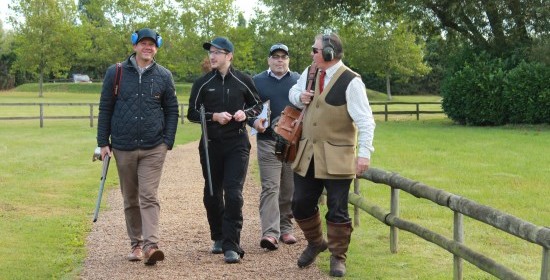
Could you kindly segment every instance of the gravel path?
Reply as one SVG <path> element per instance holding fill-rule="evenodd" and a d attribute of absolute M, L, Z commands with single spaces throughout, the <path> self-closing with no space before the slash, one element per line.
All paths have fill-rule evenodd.
<path fill-rule="evenodd" d="M 244 188 L 244 205 L 243 209 L 244 223 L 241 235 L 241 245 L 246 253 L 240 264 L 224 264 L 223 255 L 214 255 L 209 252 L 211 243 L 205 210 L 202 201 L 203 180 L 198 157 L 198 142 L 181 145 L 168 152 L 159 189 L 161 211 L 160 224 L 160 248 L 165 252 L 166 260 L 152 267 L 147 267 L 140 262 L 134 263 L 125 260 L 130 248 L 128 238 L 126 234 L 121 195 L 117 188 L 106 195 L 108 207 L 104 207 L 87 240 L 87 256 L 80 279 L 237 279 L 328 279 L 329 277 L 314 265 L 304 269 L 299 269 L 296 264 L 297 258 L 306 245 L 303 235 L 297 225 L 295 231 L 299 243 L 292 245 L 280 244 L 279 249 L 272 252 L 264 251 L 259 245 L 261 234 L 258 210 L 260 187 L 252 176 L 248 175 Z M 250 138 L 254 148 L 251 152 L 251 164 L 256 164 L 255 138 Z"/>

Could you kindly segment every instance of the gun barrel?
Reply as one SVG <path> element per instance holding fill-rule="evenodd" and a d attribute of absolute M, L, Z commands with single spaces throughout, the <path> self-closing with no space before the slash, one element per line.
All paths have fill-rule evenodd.
<path fill-rule="evenodd" d="M 201 104 L 200 110 L 201 124 L 203 136 L 203 145 L 205 152 L 206 161 L 207 167 L 208 182 L 209 192 L 210 196 L 213 196 L 213 189 L 211 179 L 211 172 L 209 156 L 207 127 L 205 116 L 205 110 L 204 105 Z"/>
<path fill-rule="evenodd" d="M 101 201 L 107 174 L 110 160 L 110 156 L 106 155 L 104 158 L 103 163 L 102 173 L 99 188 L 98 195 L 94 212 L 93 222 L 96 222 L 98 218 Z"/>

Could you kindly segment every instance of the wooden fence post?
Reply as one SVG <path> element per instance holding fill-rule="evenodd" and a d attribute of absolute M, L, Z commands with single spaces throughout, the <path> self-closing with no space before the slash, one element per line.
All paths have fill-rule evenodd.
<path fill-rule="evenodd" d="M 464 239 L 463 218 L 463 214 L 462 214 L 454 210 L 454 229 L 453 233 L 454 241 L 461 243 L 463 243 Z M 463 280 L 463 261 L 461 257 L 454 255 L 453 258 L 453 280 Z"/>
<path fill-rule="evenodd" d="M 181 118 L 181 124 L 184 124 L 185 115 L 184 108 L 185 110 L 185 106 L 184 104 L 180 104 L 181 110 L 180 108 L 181 116 L 180 114 Z"/>
<path fill-rule="evenodd" d="M 43 128 L 44 116 L 44 114 L 43 103 L 41 103 L 39 104 L 40 112 L 40 128 Z"/>
<path fill-rule="evenodd" d="M 93 110 L 93 104 L 89 104 L 90 109 L 90 113 L 89 118 L 90 116 L 89 120 L 90 118 L 90 127 L 93 127 L 94 126 L 93 121 L 94 117 Z"/>
<path fill-rule="evenodd" d="M 354 206 L 354 226 L 357 227 L 360 225 L 359 217 L 360 211 L 359 207 L 355 205 Z M 360 195 L 360 185 L 359 178 L 355 178 L 354 181 L 354 193 L 358 195 Z"/>
<path fill-rule="evenodd" d="M 550 249 L 543 247 L 543 253 L 542 262 L 541 275 L 540 279 L 543 280 L 550 280 Z"/>
<path fill-rule="evenodd" d="M 391 207 L 390 212 L 393 216 L 398 217 L 399 217 L 399 189 L 391 187 Z M 390 252 L 393 253 L 397 253 L 398 251 L 398 228 L 392 225 L 391 227 L 390 225 Z"/>

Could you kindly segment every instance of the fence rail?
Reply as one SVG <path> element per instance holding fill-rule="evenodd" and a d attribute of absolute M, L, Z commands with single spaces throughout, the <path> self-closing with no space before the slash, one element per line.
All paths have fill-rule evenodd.
<path fill-rule="evenodd" d="M 44 127 L 44 120 L 49 119 L 64 119 L 68 120 L 73 119 L 88 119 L 90 123 L 90 127 L 94 127 L 94 119 L 98 119 L 94 109 L 100 104 L 96 103 L 0 103 L 0 107 L 16 107 L 37 106 L 39 115 L 37 116 L 0 116 L 0 120 L 27 120 L 38 119 L 40 122 L 40 127 Z M 421 110 L 421 106 L 438 105 L 440 109 L 441 102 L 370 102 L 373 110 L 373 114 L 378 115 L 384 115 L 385 121 L 388 121 L 390 115 L 416 115 L 416 119 L 419 120 L 421 115 L 426 114 L 443 114 L 443 110 Z M 78 106 L 89 107 L 89 111 L 88 115 L 76 116 L 45 116 L 44 107 L 49 107 L 51 106 Z M 415 110 L 390 110 L 390 107 L 396 105 L 415 105 Z M 186 116 L 185 114 L 180 114 L 180 121 L 183 125 Z M 184 112 L 185 107 L 188 104 L 179 104 L 180 108 L 180 112 Z M 381 106 L 385 107 L 382 111 L 378 111 L 373 109 Z"/>
<path fill-rule="evenodd" d="M 49 119 L 62 119 L 66 120 L 75 119 L 89 119 L 90 127 L 94 127 L 94 119 L 97 119 L 97 115 L 95 113 L 94 108 L 100 105 L 97 103 L 0 103 L 0 107 L 6 107 L 10 106 L 14 107 L 23 106 L 39 106 L 39 116 L 16 116 L 4 117 L 0 116 L 0 120 L 25 120 L 38 119 L 40 122 L 41 129 L 44 125 L 44 120 Z M 48 106 L 85 106 L 89 107 L 89 114 L 85 116 L 46 116 L 44 112 L 44 107 Z M 184 112 L 185 106 L 187 104 L 179 104 L 180 112 Z M 180 117 L 182 125 L 184 123 L 185 115 L 182 113 Z"/>
<path fill-rule="evenodd" d="M 419 120 L 421 114 L 445 114 L 441 109 L 441 102 L 370 102 L 371 106 L 375 108 L 378 106 L 384 106 L 384 111 L 375 111 L 373 108 L 373 114 L 378 115 L 384 115 L 385 121 L 388 121 L 389 115 L 412 115 L 410 114 L 416 115 L 416 119 Z M 394 105 L 415 105 L 415 110 L 411 111 L 410 110 L 400 111 L 390 111 L 389 107 Z M 422 105 L 438 105 L 440 110 L 420 110 Z"/>
<path fill-rule="evenodd" d="M 538 226 L 493 208 L 479 204 L 466 198 L 417 182 L 394 173 L 374 168 L 370 169 L 359 177 L 375 183 L 383 184 L 391 187 L 391 211 L 389 212 L 370 202 L 356 193 L 350 193 L 349 202 L 390 227 L 390 251 L 396 254 L 398 245 L 398 229 L 406 230 L 448 251 L 453 254 L 453 279 L 457 280 L 462 279 L 462 258 L 481 269 L 501 279 L 525 279 L 515 272 L 491 259 L 467 247 L 463 242 L 464 231 L 463 226 L 463 215 L 472 218 L 529 242 L 542 246 L 541 280 L 550 280 L 550 228 Z M 429 230 L 417 224 L 399 218 L 399 190 L 402 190 L 418 198 L 426 199 L 452 210 L 454 214 L 453 241 L 442 235 Z"/>

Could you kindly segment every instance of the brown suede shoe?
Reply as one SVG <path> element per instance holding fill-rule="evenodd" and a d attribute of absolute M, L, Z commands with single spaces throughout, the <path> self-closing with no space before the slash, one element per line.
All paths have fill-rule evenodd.
<path fill-rule="evenodd" d="M 285 233 L 281 235 L 280 238 L 281 241 L 286 244 L 295 244 L 297 241 L 295 237 L 291 234 L 289 233 Z"/>
<path fill-rule="evenodd" d="M 144 256 L 144 264 L 147 265 L 154 265 L 159 261 L 163 261 L 164 259 L 164 253 L 159 249 L 155 246 L 151 246 L 145 251 Z"/>
<path fill-rule="evenodd" d="M 143 255 L 141 247 L 139 245 L 134 247 L 133 247 L 127 258 L 128 260 L 133 262 L 134 261 L 140 261 L 143 259 Z"/>
<path fill-rule="evenodd" d="M 260 244 L 261 248 L 263 248 L 267 249 L 271 251 L 278 249 L 278 244 L 277 239 L 271 236 L 265 236 L 261 239 Z"/>

